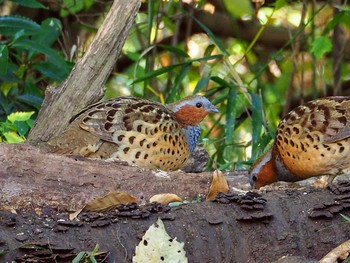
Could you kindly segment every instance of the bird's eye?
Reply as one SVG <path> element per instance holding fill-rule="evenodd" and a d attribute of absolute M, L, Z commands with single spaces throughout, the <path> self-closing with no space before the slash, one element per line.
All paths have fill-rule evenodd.
<path fill-rule="evenodd" d="M 196 107 L 199 108 L 201 108 L 203 106 L 202 103 L 198 102 L 197 104 L 196 102 Z"/>
<path fill-rule="evenodd" d="M 252 179 L 255 183 L 257 180 L 257 176 L 255 174 L 252 176 Z"/>

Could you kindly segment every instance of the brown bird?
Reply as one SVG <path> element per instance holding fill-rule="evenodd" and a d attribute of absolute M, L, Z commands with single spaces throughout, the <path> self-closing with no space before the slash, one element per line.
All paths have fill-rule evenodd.
<path fill-rule="evenodd" d="M 278 127 L 275 141 L 271 149 L 258 159 L 253 165 L 250 171 L 250 183 L 253 188 L 259 188 L 277 181 L 285 181 L 289 182 L 303 180 L 314 176 L 329 175 L 331 180 L 337 175 L 349 173 L 350 169 L 350 97 L 342 97 L 328 97 L 315 100 L 306 103 L 305 105 L 299 106 L 290 112 L 283 118 Z"/>
<path fill-rule="evenodd" d="M 130 97 L 121 97 L 92 105 L 73 118 L 66 131 L 49 142 L 50 147 L 49 151 L 64 154 L 77 154 L 85 157 L 107 159 L 119 159 L 143 168 L 167 170 L 177 170 L 184 164 L 194 150 L 200 135 L 200 122 L 210 113 L 220 112 L 209 100 L 202 96 L 196 95 L 187 97 L 175 103 L 165 105 L 145 99 Z"/>

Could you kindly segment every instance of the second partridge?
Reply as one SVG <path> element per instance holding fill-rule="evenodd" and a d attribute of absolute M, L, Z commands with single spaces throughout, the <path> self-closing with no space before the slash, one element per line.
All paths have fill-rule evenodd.
<path fill-rule="evenodd" d="M 149 100 L 132 97 L 121 97 L 92 105 L 74 117 L 67 129 L 64 133 L 49 141 L 50 151 L 63 154 L 78 154 L 85 157 L 108 159 L 119 159 L 143 168 L 167 170 L 177 170 L 184 164 L 196 146 L 200 133 L 199 123 L 210 113 L 220 112 L 209 100 L 202 96 L 196 95 L 187 97 L 175 103 L 164 105 Z"/>
<path fill-rule="evenodd" d="M 341 174 L 345 174 L 350 172 L 350 97 L 327 97 L 311 101 L 294 109 L 283 118 L 278 127 L 275 141 L 271 149 L 262 156 L 255 162 L 250 171 L 250 182 L 253 188 L 259 188 L 277 181 L 286 181 L 288 182 L 301 180 L 316 176 L 328 175 L 332 178 Z"/>

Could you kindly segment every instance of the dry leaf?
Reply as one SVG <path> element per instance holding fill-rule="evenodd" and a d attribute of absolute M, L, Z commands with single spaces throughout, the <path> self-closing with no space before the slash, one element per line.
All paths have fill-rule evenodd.
<path fill-rule="evenodd" d="M 212 178 L 212 182 L 208 193 L 206 199 L 206 201 L 210 201 L 215 198 L 218 194 L 220 192 L 221 192 L 225 193 L 229 191 L 229 187 L 226 179 L 224 175 L 221 171 L 217 170 L 216 169 L 213 173 Z"/>
<path fill-rule="evenodd" d="M 167 205 L 168 204 L 172 202 L 183 202 L 183 201 L 180 197 L 175 194 L 167 193 L 163 193 L 165 194 L 159 194 L 155 195 L 150 198 L 150 202 L 156 202 Z"/>
<path fill-rule="evenodd" d="M 323 263 L 334 263 L 338 262 L 338 258 L 342 260 L 346 259 L 349 255 L 350 249 L 350 240 L 348 240 L 337 247 L 335 248 L 331 251 L 318 262 Z"/>
<path fill-rule="evenodd" d="M 166 231 L 162 221 L 159 217 L 156 224 L 151 225 L 142 238 L 139 244 L 135 250 L 135 255 L 132 261 L 134 263 L 147 263 L 151 262 L 174 263 L 187 263 L 186 253 L 184 249 L 184 242 L 178 242 L 176 238 L 171 238 Z"/>
<path fill-rule="evenodd" d="M 97 198 L 89 202 L 81 209 L 75 212 L 70 215 L 70 220 L 72 220 L 78 216 L 82 211 L 97 212 L 104 212 L 112 210 L 123 204 L 133 203 L 137 201 L 137 199 L 129 194 L 125 192 L 111 192 L 109 193 L 103 197 L 99 198 Z"/>

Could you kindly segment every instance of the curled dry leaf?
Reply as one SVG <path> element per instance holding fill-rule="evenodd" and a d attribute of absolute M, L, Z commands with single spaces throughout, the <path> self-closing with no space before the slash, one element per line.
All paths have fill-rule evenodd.
<path fill-rule="evenodd" d="M 212 182 L 208 193 L 206 199 L 206 201 L 210 201 L 214 198 L 221 192 L 226 193 L 229 191 L 229 187 L 226 179 L 224 175 L 221 171 L 217 170 L 216 169 L 213 173 L 212 178 Z"/>
<path fill-rule="evenodd" d="M 133 203 L 137 201 L 137 199 L 129 194 L 125 192 L 111 192 L 109 193 L 103 197 L 99 198 L 97 198 L 89 202 L 81 209 L 75 212 L 70 215 L 70 219 L 72 220 L 78 216 L 82 211 L 97 212 L 104 212 L 112 210 L 123 204 Z"/>
<path fill-rule="evenodd" d="M 350 249 L 350 240 L 348 240 L 337 247 L 335 248 L 331 251 L 318 262 L 323 263 L 334 263 L 338 262 L 338 259 L 342 260 L 346 259 L 349 255 Z"/>
<path fill-rule="evenodd" d="M 168 204 L 172 202 L 183 202 L 182 197 L 181 199 L 178 195 L 169 193 L 162 193 L 164 194 L 159 194 L 155 195 L 150 198 L 150 202 L 156 202 L 167 205 Z"/>

